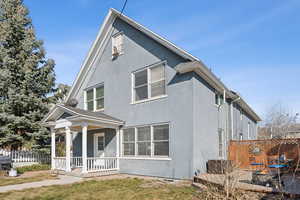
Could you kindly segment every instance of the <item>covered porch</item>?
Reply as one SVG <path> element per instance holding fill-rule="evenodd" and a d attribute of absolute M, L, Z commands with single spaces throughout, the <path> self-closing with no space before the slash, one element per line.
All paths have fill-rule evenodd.
<path fill-rule="evenodd" d="M 124 122 L 101 112 L 92 112 L 64 105 L 56 105 L 44 119 L 43 124 L 51 129 L 51 169 L 67 173 L 85 174 L 92 173 L 105 174 L 109 172 L 117 172 L 119 169 L 120 145 L 120 129 Z M 65 156 L 57 156 L 56 144 L 58 135 L 64 136 L 65 150 Z"/>

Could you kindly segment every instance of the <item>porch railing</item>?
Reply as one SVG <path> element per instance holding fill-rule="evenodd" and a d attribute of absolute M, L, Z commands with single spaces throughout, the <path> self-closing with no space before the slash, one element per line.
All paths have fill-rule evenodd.
<path fill-rule="evenodd" d="M 71 157 L 71 167 L 73 168 L 77 168 L 82 167 L 83 163 L 82 162 L 82 157 Z"/>
<path fill-rule="evenodd" d="M 87 160 L 87 172 L 107 171 L 118 170 L 118 161 L 116 157 L 88 157 Z M 60 170 L 65 170 L 67 169 L 66 164 L 66 158 L 64 157 L 55 157 L 54 160 L 54 168 Z M 83 161 L 82 157 L 71 157 L 71 168 L 78 168 L 83 166 Z"/>
<path fill-rule="evenodd" d="M 56 157 L 52 158 L 54 159 L 54 168 L 60 170 L 65 170 L 66 168 L 66 158 L 64 157 Z"/>
<path fill-rule="evenodd" d="M 88 172 L 105 171 L 117 170 L 118 169 L 117 162 L 117 158 L 115 157 L 91 157 L 87 158 L 87 170 Z"/>

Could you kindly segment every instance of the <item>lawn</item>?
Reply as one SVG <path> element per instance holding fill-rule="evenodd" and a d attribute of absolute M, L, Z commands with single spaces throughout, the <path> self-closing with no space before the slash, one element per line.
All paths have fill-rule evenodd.
<path fill-rule="evenodd" d="M 199 196 L 201 194 L 196 189 L 188 185 L 179 185 L 164 183 L 160 181 L 146 180 L 134 178 L 128 178 L 124 179 L 100 180 L 90 180 L 70 185 L 52 186 L 45 187 L 5 193 L 0 193 L 0 199 L 11 200 L 16 200 L 20 199 L 25 200 L 63 200 L 81 200 L 85 199 L 92 200 L 96 199 L 111 200 L 123 200 L 132 199 L 141 200 L 156 199 L 165 200 L 170 199 L 191 200 L 204 199 Z"/>
<path fill-rule="evenodd" d="M 8 185 L 19 184 L 31 182 L 35 182 L 44 180 L 49 179 L 57 179 L 57 177 L 56 175 L 52 175 L 48 172 L 41 172 L 39 173 L 33 173 L 30 175 L 26 175 L 26 173 L 23 175 L 19 177 L 0 177 L 0 186 L 4 186 Z"/>

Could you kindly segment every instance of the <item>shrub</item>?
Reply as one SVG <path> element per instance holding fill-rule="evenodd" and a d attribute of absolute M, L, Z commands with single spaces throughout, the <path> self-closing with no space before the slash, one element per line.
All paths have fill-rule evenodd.
<path fill-rule="evenodd" d="M 20 174 L 21 174 L 28 171 L 36 171 L 45 170 L 49 170 L 51 169 L 50 165 L 46 164 L 34 164 L 34 165 L 19 167 L 16 168 L 17 172 Z"/>

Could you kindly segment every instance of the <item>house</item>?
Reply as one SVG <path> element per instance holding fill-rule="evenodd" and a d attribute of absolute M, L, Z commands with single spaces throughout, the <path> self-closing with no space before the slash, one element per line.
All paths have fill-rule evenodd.
<path fill-rule="evenodd" d="M 261 139 L 266 139 L 279 138 L 284 139 L 293 138 L 300 138 L 300 124 L 298 123 L 290 123 L 292 124 L 287 124 L 279 126 L 278 127 L 275 125 L 266 124 L 266 126 L 258 128 L 258 138 Z"/>
<path fill-rule="evenodd" d="M 206 162 L 210 159 L 226 159 L 228 139 L 255 139 L 257 134 L 257 123 L 261 119 L 240 96 L 225 86 L 200 60 L 126 16 L 111 8 L 68 94 L 65 103 L 56 105 L 43 120 L 43 124 L 51 129 L 52 135 L 52 168 L 71 172 L 79 167 L 81 174 L 106 172 L 111 171 L 115 172 L 181 179 L 191 179 L 195 173 L 206 172 Z M 55 157 L 55 136 L 58 132 L 66 135 L 66 157 Z"/>

